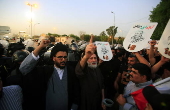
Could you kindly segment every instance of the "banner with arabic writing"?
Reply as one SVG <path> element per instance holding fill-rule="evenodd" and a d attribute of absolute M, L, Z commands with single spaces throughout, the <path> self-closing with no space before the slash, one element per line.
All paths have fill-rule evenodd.
<path fill-rule="evenodd" d="M 155 29 L 157 25 L 157 23 L 135 23 L 130 30 L 125 39 L 123 43 L 123 46 L 127 51 L 132 52 L 136 52 L 141 50 L 146 47 L 147 44 L 150 39 L 151 36 Z"/>

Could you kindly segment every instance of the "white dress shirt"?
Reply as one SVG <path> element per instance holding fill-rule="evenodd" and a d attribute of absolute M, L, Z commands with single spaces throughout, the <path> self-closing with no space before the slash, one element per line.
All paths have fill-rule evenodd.
<path fill-rule="evenodd" d="M 58 73 L 60 80 L 62 80 L 63 72 L 64 74 L 64 69 L 61 69 L 54 66 Z"/>

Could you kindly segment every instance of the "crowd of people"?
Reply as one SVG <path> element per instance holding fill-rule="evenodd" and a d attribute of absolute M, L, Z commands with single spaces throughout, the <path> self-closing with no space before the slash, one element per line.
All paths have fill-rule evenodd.
<path fill-rule="evenodd" d="M 96 51 L 96 47 L 92 40 L 92 39 L 87 43 L 79 45 L 73 40 L 70 45 L 61 42 L 53 43 L 48 39 L 41 39 L 36 47 L 29 47 L 20 42 L 10 44 L 6 50 L 0 42 L 0 110 L 170 110 L 170 87 L 160 91 L 154 84 L 170 77 L 170 59 L 161 55 L 157 49 L 155 40 L 150 41 L 150 49 L 143 49 L 138 52 L 129 52 L 122 48 L 124 47 L 119 48 L 111 47 L 111 49 L 113 56 L 110 61 L 104 61 L 99 58 Z"/>

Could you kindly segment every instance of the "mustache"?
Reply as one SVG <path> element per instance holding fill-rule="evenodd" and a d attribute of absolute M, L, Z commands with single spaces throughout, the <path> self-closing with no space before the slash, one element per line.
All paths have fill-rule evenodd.
<path fill-rule="evenodd" d="M 67 63 L 64 61 L 62 62 L 60 62 L 60 64 L 64 63 L 65 64 Z"/>

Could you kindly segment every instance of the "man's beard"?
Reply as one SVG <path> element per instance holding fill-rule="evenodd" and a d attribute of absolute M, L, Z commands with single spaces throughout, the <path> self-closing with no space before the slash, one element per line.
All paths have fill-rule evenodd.
<path fill-rule="evenodd" d="M 88 67 L 93 69 L 97 67 L 97 63 L 97 62 L 95 62 L 89 63 L 88 61 L 87 64 L 88 62 Z M 96 63 L 95 65 L 91 64 L 94 63 Z"/>
<path fill-rule="evenodd" d="M 59 69 L 64 69 L 65 67 L 66 62 L 62 61 L 64 62 L 57 63 L 59 62 L 55 62 L 56 67 L 61 68 Z M 62 63 L 64 63 L 64 66 L 61 66 Z"/>

